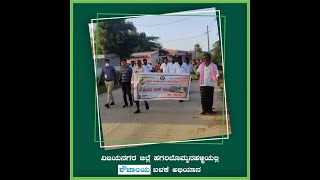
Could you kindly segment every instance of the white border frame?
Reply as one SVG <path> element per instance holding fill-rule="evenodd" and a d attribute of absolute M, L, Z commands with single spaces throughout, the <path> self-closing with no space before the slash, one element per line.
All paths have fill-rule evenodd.
<path fill-rule="evenodd" d="M 100 119 L 100 112 L 98 96 L 97 83 L 95 88 L 96 90 L 96 97 L 97 95 L 96 101 L 98 112 L 98 116 L 99 136 L 99 140 L 100 148 L 113 147 L 123 147 L 138 146 L 143 145 L 164 144 L 171 143 L 188 142 L 192 142 L 203 141 L 214 140 L 229 139 L 229 130 L 228 117 L 228 113 L 226 91 L 226 85 L 225 81 L 224 82 L 224 94 L 225 108 L 225 112 L 227 131 L 227 137 L 221 138 L 215 138 L 203 139 L 191 140 L 171 141 L 167 142 L 151 143 L 144 143 L 134 144 L 120 145 L 106 146 L 102 146 L 101 136 Z M 209 11 L 189 12 L 184 12 L 186 13 L 181 12 L 164 14 L 162 15 L 171 15 L 173 16 L 179 14 L 190 14 L 208 12 L 218 12 L 219 18 L 220 39 L 221 47 L 223 72 L 224 76 L 224 80 L 225 80 L 224 53 L 223 49 L 223 38 L 221 28 L 221 21 L 220 10 L 215 10 L 213 11 Z M 91 24 L 95 23 L 92 21 L 111 19 L 125 19 L 134 17 L 153 16 L 162 16 L 160 15 L 141 15 L 139 16 L 131 16 L 121 17 L 105 18 L 91 19 Z M 94 50 L 93 59 L 94 57 L 94 67 L 95 77 L 96 75 L 96 55 L 95 50 L 96 52 L 95 45 L 95 38 L 93 30 L 93 27 L 88 26 L 90 27 L 90 29 L 93 41 L 93 43 L 92 47 Z"/>

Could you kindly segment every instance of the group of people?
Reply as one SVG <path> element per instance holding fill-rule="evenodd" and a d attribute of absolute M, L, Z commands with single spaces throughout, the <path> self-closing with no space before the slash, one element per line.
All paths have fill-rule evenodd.
<path fill-rule="evenodd" d="M 133 98 L 133 92 L 131 91 L 133 87 L 133 81 L 134 73 L 142 72 L 147 73 L 152 72 L 152 66 L 148 64 L 146 59 L 143 59 L 143 65 L 141 61 L 142 60 L 137 60 L 137 65 L 131 64 L 131 66 L 128 65 L 126 59 L 122 59 L 121 62 L 121 68 L 119 72 L 119 80 L 118 78 L 119 85 L 122 89 L 123 98 L 124 102 L 123 108 L 128 107 L 130 102 L 130 106 L 133 106 L 133 102 L 137 103 L 136 104 L 137 110 L 133 113 L 141 113 L 139 104 L 140 105 L 139 101 L 134 101 Z M 106 66 L 102 69 L 99 78 L 98 83 L 101 83 L 104 75 L 104 79 L 107 90 L 107 102 L 104 107 L 110 108 L 110 105 L 114 105 L 114 99 L 112 94 L 112 90 L 114 85 L 114 81 L 116 80 L 116 72 L 114 67 L 109 64 L 109 59 L 106 59 L 105 62 Z M 147 101 L 144 101 L 146 109 L 149 110 L 149 105 Z M 128 104 L 128 100 L 129 98 L 129 102 Z"/>
<path fill-rule="evenodd" d="M 218 87 L 220 84 L 219 75 L 219 71 L 217 67 L 211 60 L 211 54 L 207 53 L 204 56 L 204 60 L 202 63 L 198 58 L 198 61 L 193 64 L 191 63 L 189 58 L 185 58 L 185 62 L 182 61 L 182 57 L 168 56 L 160 66 L 160 72 L 165 73 L 187 74 L 194 75 L 198 76 L 200 86 L 200 90 L 202 109 L 201 115 L 213 114 L 212 108 L 213 104 L 214 83 L 217 83 Z M 155 71 L 150 64 L 147 64 L 147 60 L 143 58 L 143 64 L 140 59 L 136 61 L 136 65 L 132 60 L 130 65 L 128 64 L 126 59 L 121 59 L 121 68 L 119 72 L 119 77 L 118 82 L 122 89 L 124 103 L 123 108 L 129 106 L 127 96 L 131 107 L 133 104 L 133 99 L 132 94 L 134 73 L 150 73 Z M 114 67 L 109 64 L 109 60 L 105 59 L 106 65 L 102 70 L 100 74 L 98 82 L 102 82 L 103 76 L 107 91 L 108 100 L 105 106 L 110 109 L 110 105 L 114 105 L 114 99 L 112 93 L 113 86 L 116 79 L 116 72 Z M 134 113 L 140 113 L 139 101 L 135 101 L 137 109 Z M 149 109 L 149 105 L 147 101 L 144 101 L 145 106 L 147 111 Z M 183 102 L 181 99 L 179 102 Z"/>
<path fill-rule="evenodd" d="M 167 57 L 169 58 L 164 58 L 164 62 L 159 66 L 159 72 L 170 73 L 177 73 L 182 72 L 177 68 L 173 69 L 175 63 L 178 62 L 179 59 L 179 55 L 178 57 L 172 56 Z M 198 80 L 199 79 L 199 75 L 195 74 L 195 73 L 202 61 L 201 62 L 199 57 L 197 60 L 198 61 L 190 62 L 190 58 L 189 60 L 188 56 L 182 64 L 183 67 L 186 67 L 184 71 L 183 69 L 183 73 L 187 73 L 191 75 L 191 82 L 194 78 L 194 80 Z M 169 67 L 168 69 L 166 68 Z"/>
<path fill-rule="evenodd" d="M 182 61 L 182 57 L 180 56 L 177 57 L 173 56 L 168 56 L 168 58 L 165 58 L 163 63 L 161 64 L 160 68 L 160 72 L 165 73 L 185 74 L 190 74 L 194 72 L 194 68 L 188 57 L 186 59 L 185 57 L 185 62 Z M 183 100 L 181 100 L 178 102 L 183 102 Z"/>

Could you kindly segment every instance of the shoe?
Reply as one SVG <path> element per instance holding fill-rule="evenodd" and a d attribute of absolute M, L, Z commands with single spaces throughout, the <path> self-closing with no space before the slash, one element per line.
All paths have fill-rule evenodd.
<path fill-rule="evenodd" d="M 134 113 L 134 114 L 139 113 L 140 113 L 140 110 L 136 110 Z"/>
<path fill-rule="evenodd" d="M 115 103 L 113 102 L 111 102 L 110 105 L 115 105 Z"/>
<path fill-rule="evenodd" d="M 133 106 L 133 102 L 131 100 L 130 105 L 131 106 Z"/>
<path fill-rule="evenodd" d="M 178 101 L 181 102 L 183 102 L 183 100 Z"/>
<path fill-rule="evenodd" d="M 110 108 L 109 105 L 110 104 L 105 104 L 105 107 Z"/>
<path fill-rule="evenodd" d="M 145 104 L 146 110 L 150 109 L 149 108 L 149 107 L 148 103 Z"/>
<path fill-rule="evenodd" d="M 124 108 L 128 106 L 128 104 L 126 104 L 122 107 Z"/>
<path fill-rule="evenodd" d="M 206 115 L 207 113 L 203 111 L 199 114 L 202 115 Z"/>

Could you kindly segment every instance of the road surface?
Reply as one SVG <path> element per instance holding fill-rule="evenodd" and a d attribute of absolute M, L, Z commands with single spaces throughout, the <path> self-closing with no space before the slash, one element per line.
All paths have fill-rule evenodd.
<path fill-rule="evenodd" d="M 140 109 L 141 113 L 137 114 L 132 114 L 136 109 L 135 102 L 132 107 L 121 108 L 124 104 L 121 89 L 114 90 L 113 93 L 116 104 L 108 108 L 103 105 L 106 104 L 107 98 L 105 93 L 99 95 L 99 103 L 104 141 L 104 145 L 107 146 L 133 144 L 175 141 L 180 140 L 184 140 L 214 136 L 218 136 L 222 134 L 222 125 L 224 134 L 226 134 L 227 130 L 225 122 L 225 117 L 222 113 L 222 91 L 219 86 L 214 88 L 214 111 L 217 113 L 213 115 L 200 115 L 201 110 L 200 92 L 199 83 L 196 79 L 191 82 L 191 93 L 188 101 L 180 102 L 176 100 L 168 100 L 148 101 L 150 109 L 146 110 L 143 102 L 140 102 Z M 105 148 L 108 149 L 114 149 L 126 147 L 124 145 L 116 148 Z M 231 128 L 229 122 L 229 134 L 231 134 Z"/>

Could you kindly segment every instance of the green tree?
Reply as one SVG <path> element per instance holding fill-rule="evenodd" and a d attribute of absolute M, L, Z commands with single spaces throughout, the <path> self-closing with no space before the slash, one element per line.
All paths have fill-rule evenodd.
<path fill-rule="evenodd" d="M 119 19 L 115 20 L 111 20 L 107 22 L 100 22 L 99 25 L 99 31 L 98 29 L 99 35 L 99 43 L 98 47 L 101 47 L 102 50 L 99 52 L 114 53 L 120 56 L 120 58 L 128 58 L 134 51 L 134 49 L 137 45 L 138 34 L 135 27 L 132 22 L 127 22 L 126 23 L 124 19 Z"/>
<path fill-rule="evenodd" d="M 222 67 L 222 56 L 221 49 L 220 40 L 216 41 L 213 45 L 213 49 L 211 51 L 211 58 L 212 60 L 218 67 L 219 68 L 221 69 Z"/>
<path fill-rule="evenodd" d="M 202 52 L 198 53 L 198 55 L 199 59 L 200 57 L 200 60 L 204 61 L 204 54 L 207 52 Z"/>
<path fill-rule="evenodd" d="M 98 53 L 103 54 L 110 53 L 114 53 L 120 56 L 120 58 L 129 58 L 131 54 L 135 52 L 148 51 L 152 51 L 161 49 L 161 45 L 156 42 L 159 38 L 154 36 L 148 36 L 143 32 L 141 33 L 137 32 L 136 28 L 132 22 L 127 22 L 123 19 L 119 19 L 115 20 L 111 20 L 107 22 L 99 22 L 97 31 L 98 33 Z"/>
<path fill-rule="evenodd" d="M 161 48 L 159 51 L 159 56 L 165 56 L 169 54 L 169 52 Z"/>
<path fill-rule="evenodd" d="M 95 37 L 99 37 L 95 40 L 97 40 L 95 46 L 97 50 L 97 54 L 106 54 L 106 50 L 105 46 L 106 42 L 106 38 L 107 30 L 105 29 L 106 25 L 105 23 L 100 22 L 99 24 L 98 22 L 98 27 L 97 27 L 93 29 L 97 31 L 94 31 L 94 33 Z"/>
<path fill-rule="evenodd" d="M 159 37 L 151 36 L 145 36 L 147 35 L 143 32 L 139 33 L 138 34 L 137 43 L 137 47 L 133 50 L 136 52 L 153 51 L 160 50 L 162 48 L 161 45 L 156 41 L 160 38 Z"/>
<path fill-rule="evenodd" d="M 199 56 L 200 59 L 199 55 L 202 53 L 202 49 L 198 43 L 195 45 L 194 44 L 194 48 L 196 55 L 196 60 Z"/>

